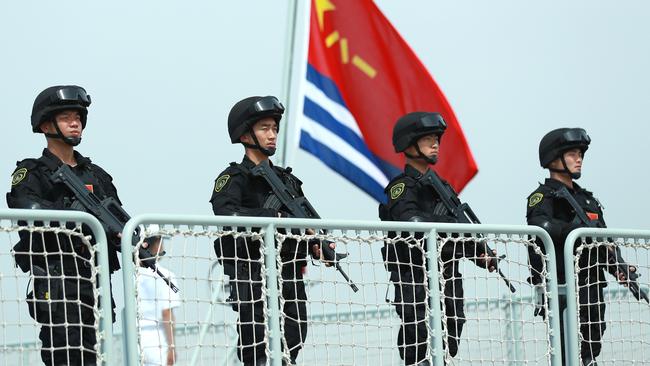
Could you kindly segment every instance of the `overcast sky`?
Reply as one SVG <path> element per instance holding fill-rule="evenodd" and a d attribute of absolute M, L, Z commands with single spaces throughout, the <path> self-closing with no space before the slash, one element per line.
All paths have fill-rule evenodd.
<path fill-rule="evenodd" d="M 8 191 L 16 160 L 40 156 L 45 137 L 31 133 L 30 116 L 34 97 L 46 87 L 58 84 L 77 84 L 85 87 L 93 99 L 80 151 L 111 174 L 127 211 L 133 216 L 141 213 L 212 214 L 209 200 L 216 177 L 232 161 L 241 160 L 243 147 L 230 143 L 226 127 L 227 113 L 235 102 L 251 95 L 281 95 L 288 12 L 286 1 L 180 1 L 162 0 L 130 1 L 23 1 L 0 1 L 0 123 L 3 132 L 0 147 L 0 174 Z M 650 2 L 639 0 L 586 0 L 396 1 L 382 0 L 376 2 L 433 75 L 455 111 L 479 166 L 479 173 L 462 192 L 461 199 L 469 202 L 484 224 L 525 224 L 526 198 L 548 174 L 538 166 L 538 142 L 545 133 L 557 127 L 584 127 L 593 138 L 579 183 L 594 192 L 605 207 L 605 219 L 611 228 L 649 228 L 644 207 L 648 206 L 650 110 Z M 307 153 L 299 149 L 292 164 L 295 173 L 304 183 L 303 189 L 323 218 L 377 220 L 377 202 Z M 113 277 L 114 293 L 121 310 L 122 279 Z"/>
<path fill-rule="evenodd" d="M 80 84 L 93 96 L 83 143 L 77 148 L 112 175 L 126 209 L 133 215 L 147 212 L 212 214 L 209 200 L 215 177 L 232 161 L 241 160 L 242 148 L 229 142 L 226 130 L 227 112 L 236 101 L 251 95 L 281 94 L 287 12 L 285 1 L 160 1 L 66 2 L 6 1 L 0 5 L 0 86 L 0 118 L 3 128 L 0 167 L 7 191 L 16 160 L 39 156 L 45 142 L 43 136 L 32 134 L 29 120 L 33 98 L 45 87 L 56 84 Z M 538 165 L 537 151 L 539 139 L 550 129 L 567 126 L 583 126 L 593 138 L 579 183 L 595 192 L 605 207 L 605 217 L 610 227 L 648 228 L 644 207 L 648 204 L 648 157 L 650 61 L 650 3 L 643 1 L 535 1 L 495 0 L 487 2 L 453 1 L 379 1 L 379 6 L 419 56 L 447 96 L 458 117 L 480 168 L 460 197 L 469 202 L 484 223 L 524 224 L 526 197 L 547 174 Z M 377 220 L 377 203 L 305 151 L 298 152 L 292 166 L 304 183 L 304 191 L 324 218 Z"/>

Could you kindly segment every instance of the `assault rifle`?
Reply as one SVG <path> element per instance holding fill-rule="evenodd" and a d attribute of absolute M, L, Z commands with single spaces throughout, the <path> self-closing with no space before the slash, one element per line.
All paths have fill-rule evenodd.
<path fill-rule="evenodd" d="M 286 208 L 290 214 L 298 218 L 302 218 L 319 219 L 320 217 L 307 198 L 298 195 L 293 188 L 286 185 L 278 176 L 271 166 L 267 159 L 251 169 L 252 175 L 263 177 L 271 187 L 274 195 L 282 206 Z M 353 283 L 347 274 L 340 266 L 340 260 L 346 258 L 347 254 L 336 253 L 329 245 L 332 241 L 322 240 L 320 244 L 321 252 L 326 262 L 332 263 L 350 286 L 354 292 L 358 292 L 358 287 Z"/>
<path fill-rule="evenodd" d="M 72 171 L 68 165 L 63 164 L 50 176 L 50 180 L 55 184 L 62 183 L 73 193 L 76 199 L 71 205 L 71 209 L 81 211 L 87 212 L 96 217 L 107 233 L 116 235 L 122 232 L 125 224 L 131 218 L 128 214 L 112 196 L 101 200 L 92 192 L 88 189 L 85 185 Z M 154 257 L 147 249 L 140 247 L 138 250 L 138 255 L 143 265 L 158 274 L 174 292 L 180 291 L 156 266 Z M 137 244 L 138 240 L 137 232 L 133 232 L 133 242 Z M 116 249 L 121 251 L 119 244 Z"/>
<path fill-rule="evenodd" d="M 617 271 L 624 274 L 628 282 L 628 287 L 630 291 L 637 300 L 643 299 L 650 304 L 650 300 L 647 293 L 644 289 L 640 288 L 637 280 L 640 275 L 636 271 L 634 272 L 630 271 L 630 265 L 623 260 L 619 246 L 607 248 L 607 258 L 609 264 L 617 266 Z M 566 186 L 563 186 L 555 191 L 555 196 L 564 199 L 568 202 L 575 212 L 577 217 L 582 223 L 588 227 L 598 227 L 594 224 L 598 221 L 593 221 L 588 218 L 585 211 L 578 203 L 568 190 Z"/>
<path fill-rule="evenodd" d="M 431 184 L 446 208 L 454 218 L 455 217 L 458 223 L 463 223 L 480 224 L 479 220 L 473 211 L 467 203 L 462 203 L 451 187 L 443 182 L 437 174 L 429 168 L 422 178 L 427 182 Z M 506 257 L 504 255 L 497 257 L 486 243 L 485 245 L 486 257 L 493 258 L 495 263 L 494 266 L 512 293 L 517 292 L 509 279 L 505 276 L 499 267 L 499 262 Z"/>

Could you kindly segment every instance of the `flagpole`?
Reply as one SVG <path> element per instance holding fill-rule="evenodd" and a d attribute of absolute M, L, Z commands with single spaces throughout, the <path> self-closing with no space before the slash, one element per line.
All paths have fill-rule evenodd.
<path fill-rule="evenodd" d="M 283 119 L 284 120 L 278 136 L 278 144 L 279 148 L 276 153 L 275 159 L 278 166 L 285 166 L 288 148 L 288 124 L 289 118 L 292 113 L 291 106 L 291 84 L 293 64 L 294 46 L 296 35 L 296 31 L 298 0 L 289 0 L 288 11 L 288 18 L 285 44 L 283 76 L 282 90 L 281 99 L 283 104 L 287 107 Z"/>
<path fill-rule="evenodd" d="M 300 127 L 298 122 L 305 101 L 300 95 L 305 82 L 304 78 L 307 68 L 307 59 L 309 40 L 309 32 L 311 0 L 290 0 L 288 7 L 288 22 L 286 35 L 282 90 L 281 99 L 286 108 L 278 138 L 278 148 L 274 161 L 282 167 L 292 163 L 292 152 L 297 145 L 297 139 Z"/>

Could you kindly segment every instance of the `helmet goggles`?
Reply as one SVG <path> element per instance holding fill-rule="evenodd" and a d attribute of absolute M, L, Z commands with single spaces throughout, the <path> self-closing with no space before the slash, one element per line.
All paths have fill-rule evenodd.
<path fill-rule="evenodd" d="M 559 139 L 565 144 L 580 144 L 589 145 L 591 141 L 590 137 L 588 135 L 584 129 L 580 128 L 575 128 L 564 132 Z"/>
<path fill-rule="evenodd" d="M 284 113 L 285 109 L 281 102 L 275 97 L 271 96 L 267 96 L 262 98 L 253 104 L 252 107 L 254 113 L 257 114 L 263 113 L 282 114 Z"/>
<path fill-rule="evenodd" d="M 86 92 L 83 88 L 71 86 L 67 86 L 59 89 L 53 94 L 48 98 L 42 101 L 36 108 L 39 109 L 45 108 L 47 106 L 55 104 L 59 104 L 63 105 L 68 104 L 78 104 L 84 107 L 88 107 L 91 103 L 91 97 Z"/>
<path fill-rule="evenodd" d="M 441 118 L 434 114 L 426 114 L 420 118 L 418 127 L 422 128 L 431 129 L 446 129 L 447 125 L 445 121 Z"/>

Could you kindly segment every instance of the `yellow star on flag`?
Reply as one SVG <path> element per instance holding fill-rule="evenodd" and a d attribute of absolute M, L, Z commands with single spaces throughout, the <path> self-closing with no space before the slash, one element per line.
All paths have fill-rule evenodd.
<path fill-rule="evenodd" d="M 327 11 L 332 11 L 336 9 L 335 5 L 329 0 L 315 0 L 315 3 L 318 20 L 320 30 L 322 31 L 323 30 L 324 18 L 324 13 Z"/>

